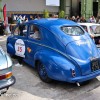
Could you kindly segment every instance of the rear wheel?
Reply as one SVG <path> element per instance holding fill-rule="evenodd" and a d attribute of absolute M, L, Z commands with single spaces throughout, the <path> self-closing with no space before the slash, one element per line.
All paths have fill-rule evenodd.
<path fill-rule="evenodd" d="M 48 77 L 45 66 L 40 62 L 38 62 L 37 66 L 37 70 L 40 78 L 41 80 L 47 83 L 51 82 L 52 80 Z"/>

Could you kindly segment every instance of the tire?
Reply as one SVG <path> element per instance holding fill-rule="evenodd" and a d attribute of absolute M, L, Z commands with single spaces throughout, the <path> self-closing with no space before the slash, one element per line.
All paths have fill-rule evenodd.
<path fill-rule="evenodd" d="M 46 71 L 45 66 L 40 62 L 38 62 L 37 67 L 37 71 L 40 78 L 43 82 L 49 83 L 53 80 L 49 78 Z"/>

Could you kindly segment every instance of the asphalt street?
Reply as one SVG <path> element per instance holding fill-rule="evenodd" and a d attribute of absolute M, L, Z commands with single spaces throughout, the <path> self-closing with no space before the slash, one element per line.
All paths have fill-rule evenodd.
<path fill-rule="evenodd" d="M 75 84 L 66 83 L 66 82 L 53 81 L 53 82 L 49 84 L 42 82 L 39 78 L 35 69 L 28 65 L 24 63 L 22 67 L 18 66 L 18 67 L 13 66 L 13 74 L 16 78 L 16 83 L 12 86 L 9 89 L 6 94 L 2 95 L 0 98 L 0 100 L 100 100 L 100 76 L 94 79 L 84 83 L 79 87 Z M 0 36 L 0 44 L 6 53 L 6 40 L 7 36 Z M 18 62 L 17 59 L 12 58 L 14 65 Z"/>

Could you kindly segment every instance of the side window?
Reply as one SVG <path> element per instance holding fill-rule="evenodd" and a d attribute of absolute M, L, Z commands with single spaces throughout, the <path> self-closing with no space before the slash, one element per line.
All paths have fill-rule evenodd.
<path fill-rule="evenodd" d="M 16 27 L 14 31 L 14 35 L 19 36 L 26 36 L 27 34 L 27 25 L 21 24 L 20 25 Z"/>
<path fill-rule="evenodd" d="M 30 33 L 29 37 L 35 39 L 36 40 L 40 40 L 41 38 L 41 36 L 38 26 L 34 25 L 30 25 L 29 30 L 29 35 Z"/>

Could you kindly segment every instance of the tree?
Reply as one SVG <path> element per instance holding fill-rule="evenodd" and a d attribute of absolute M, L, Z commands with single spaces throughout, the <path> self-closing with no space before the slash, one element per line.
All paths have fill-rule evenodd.
<path fill-rule="evenodd" d="M 44 10 L 44 15 L 43 13 L 44 17 L 45 18 L 49 18 L 49 14 L 48 10 Z"/>
<path fill-rule="evenodd" d="M 65 17 L 65 13 L 62 9 L 59 13 L 59 18 L 64 18 Z"/>

